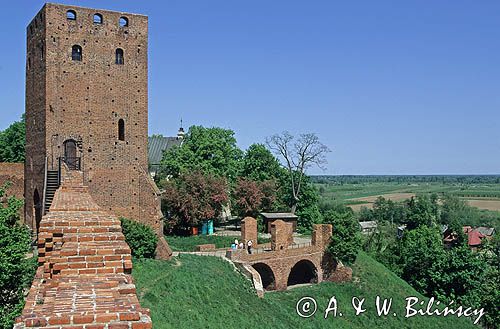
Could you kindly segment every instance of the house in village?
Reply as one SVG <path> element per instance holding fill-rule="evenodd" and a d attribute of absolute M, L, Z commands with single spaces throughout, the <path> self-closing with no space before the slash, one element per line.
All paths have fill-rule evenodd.
<path fill-rule="evenodd" d="M 482 227 L 474 228 L 470 226 L 463 226 L 462 230 L 467 237 L 467 242 L 469 247 L 473 250 L 477 250 L 485 239 L 487 240 L 492 239 L 495 232 L 495 228 Z M 443 241 L 446 246 L 450 246 L 458 238 L 457 234 L 449 229 L 447 229 L 443 234 Z"/>
<path fill-rule="evenodd" d="M 359 222 L 359 224 L 361 231 L 362 234 L 369 234 L 377 232 L 377 228 L 378 226 L 376 221 L 361 221 L 363 222 Z"/>

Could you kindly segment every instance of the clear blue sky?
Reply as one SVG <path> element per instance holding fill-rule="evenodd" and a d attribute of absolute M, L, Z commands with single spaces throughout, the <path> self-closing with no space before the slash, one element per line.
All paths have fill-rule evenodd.
<path fill-rule="evenodd" d="M 263 142 L 266 136 L 286 130 L 292 133 L 315 132 L 331 149 L 327 171 L 313 170 L 314 174 L 465 174 L 500 173 L 500 1 L 396 1 L 313 1 L 273 0 L 233 1 L 229 0 L 163 1 L 76 1 L 58 1 L 78 5 L 147 14 L 150 21 L 149 132 L 175 135 L 181 116 L 186 125 L 220 126 L 233 129 L 242 149 L 255 142 Z M 0 129 L 4 129 L 24 112 L 25 27 L 42 6 L 44 1 L 3 1 L 0 13 L 0 38 L 2 45 L 0 56 Z"/>

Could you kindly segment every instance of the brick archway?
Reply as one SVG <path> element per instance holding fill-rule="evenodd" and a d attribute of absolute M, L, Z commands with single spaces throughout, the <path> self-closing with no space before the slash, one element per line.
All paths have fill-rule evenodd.
<path fill-rule="evenodd" d="M 268 265 L 264 263 L 257 263 L 252 265 L 253 268 L 259 273 L 264 290 L 268 291 L 277 289 L 276 288 L 276 279 L 273 271 L 271 267 Z"/>
<path fill-rule="evenodd" d="M 307 259 L 302 259 L 296 263 L 291 269 L 288 275 L 287 286 L 298 285 L 296 284 L 313 283 L 318 283 L 318 277 L 319 273 L 318 268 L 314 263 Z"/>

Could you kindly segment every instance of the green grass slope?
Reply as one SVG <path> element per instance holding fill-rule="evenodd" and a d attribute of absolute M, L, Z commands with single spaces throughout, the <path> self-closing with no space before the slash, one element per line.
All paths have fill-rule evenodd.
<path fill-rule="evenodd" d="M 135 261 L 133 272 L 141 305 L 151 309 L 151 314 L 155 328 L 236 328 L 240 329 L 271 328 L 412 328 L 479 328 L 466 318 L 417 316 L 405 319 L 405 298 L 409 296 L 423 297 L 382 265 L 362 252 L 353 268 L 356 280 L 352 283 L 338 284 L 328 282 L 316 285 L 300 287 L 284 292 L 268 292 L 263 299 L 259 299 L 255 294 L 250 282 L 234 270 L 230 264 L 218 258 L 205 256 L 183 255 L 170 261 L 147 260 Z M 296 301 L 305 296 L 315 297 L 319 309 L 311 318 L 300 318 L 296 312 Z M 390 316 L 378 317 L 375 311 L 375 298 L 378 294 L 383 298 L 394 298 Z M 337 297 L 339 309 L 343 316 L 324 318 L 324 311 L 332 295 Z M 356 317 L 350 301 L 353 296 L 366 299 L 364 306 L 368 311 Z M 398 316 L 393 316 L 394 311 Z"/>

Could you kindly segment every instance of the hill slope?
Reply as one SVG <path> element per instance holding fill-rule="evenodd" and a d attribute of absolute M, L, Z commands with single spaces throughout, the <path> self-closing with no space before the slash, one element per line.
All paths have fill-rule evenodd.
<path fill-rule="evenodd" d="M 318 328 L 479 328 L 466 319 L 453 317 L 420 317 L 404 318 L 406 302 L 405 298 L 409 296 L 422 297 L 414 289 L 383 266 L 362 252 L 354 267 L 355 282 L 346 284 L 324 283 L 317 285 L 300 287 L 284 292 L 267 292 L 264 299 L 259 299 L 255 294 L 250 282 L 233 270 L 230 264 L 218 258 L 183 255 L 170 261 L 145 260 L 135 261 L 133 273 L 142 307 L 151 308 L 151 315 L 155 328 Z M 318 311 L 312 318 L 300 318 L 296 312 L 296 302 L 304 296 L 312 296 L 318 301 Z M 383 298 L 393 298 L 393 306 L 389 317 L 378 317 L 375 312 L 375 298 L 378 294 Z M 324 311 L 332 295 L 336 296 L 342 317 L 323 319 Z M 367 312 L 355 317 L 350 298 L 354 296 L 366 299 L 365 306 Z M 397 317 L 393 317 L 393 312 L 397 313 Z"/>

